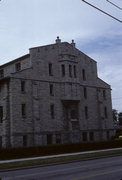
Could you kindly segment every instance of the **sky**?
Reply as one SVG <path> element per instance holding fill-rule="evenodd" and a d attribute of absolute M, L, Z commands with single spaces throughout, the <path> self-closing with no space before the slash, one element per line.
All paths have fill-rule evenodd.
<path fill-rule="evenodd" d="M 119 112 L 122 111 L 122 23 L 119 22 L 95 9 L 91 7 L 81 0 L 1 0 L 0 3 L 0 65 L 15 59 L 28 53 L 29 53 L 29 48 L 43 45 L 55 43 L 56 36 L 59 36 L 62 42 L 66 41 L 70 43 L 73 38 L 78 49 L 97 61 L 98 72 L 98 76 L 112 86 L 112 103 L 113 109 L 117 109 Z M 110 14 L 122 21 L 122 11 L 105 0 L 85 0 L 88 2 Z M 111 0 L 111 2 L 122 8 L 122 0 Z"/>

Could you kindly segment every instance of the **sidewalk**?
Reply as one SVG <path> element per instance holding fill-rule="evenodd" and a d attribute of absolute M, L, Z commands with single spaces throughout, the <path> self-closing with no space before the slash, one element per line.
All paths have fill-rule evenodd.
<path fill-rule="evenodd" d="M 106 149 L 100 150 L 90 151 L 80 152 L 72 153 L 60 154 L 56 155 L 44 156 L 37 157 L 27 158 L 16 159 L 10 160 L 4 160 L 0 161 L 0 164 L 2 164 L 14 162 L 18 162 L 25 161 L 34 160 L 45 159 L 49 159 L 59 157 L 74 156 L 75 155 L 90 154 L 94 153 L 101 152 L 113 151 L 122 150 L 122 148 L 115 148 L 111 149 Z"/>

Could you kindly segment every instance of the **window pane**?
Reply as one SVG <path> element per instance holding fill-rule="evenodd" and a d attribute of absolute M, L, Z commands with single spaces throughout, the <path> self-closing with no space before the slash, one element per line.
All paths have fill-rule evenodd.
<path fill-rule="evenodd" d="M 52 144 L 52 135 L 51 134 L 47 134 L 47 144 Z"/>
<path fill-rule="evenodd" d="M 82 136 L 83 141 L 87 141 L 87 132 L 84 132 L 83 131 Z"/>
<path fill-rule="evenodd" d="M 74 64 L 74 76 L 76 79 L 77 75 L 76 70 L 76 66 Z"/>
<path fill-rule="evenodd" d="M 26 115 L 26 104 L 22 104 L 21 107 L 22 113 L 22 117 L 25 117 Z"/>
<path fill-rule="evenodd" d="M 84 68 L 82 71 L 82 75 L 84 82 L 86 79 L 86 73 Z"/>
<path fill-rule="evenodd" d="M 2 68 L 0 71 L 0 78 L 3 78 L 4 76 L 4 70 Z"/>
<path fill-rule="evenodd" d="M 87 89 L 88 88 L 84 87 L 84 98 L 87 99 Z"/>
<path fill-rule="evenodd" d="M 54 105 L 53 103 L 50 107 L 51 118 L 54 119 L 55 118 L 54 111 Z"/>
<path fill-rule="evenodd" d="M 91 132 L 89 134 L 90 141 L 94 141 L 94 134 L 95 133 Z"/>
<path fill-rule="evenodd" d="M 56 143 L 59 144 L 61 143 L 61 134 L 56 134 Z"/>
<path fill-rule="evenodd" d="M 85 106 L 85 117 L 87 120 L 88 116 L 88 108 L 89 107 Z"/>
<path fill-rule="evenodd" d="M 53 96 L 54 96 L 54 91 L 53 84 L 50 84 L 49 89 L 50 87 L 50 95 Z"/>
<path fill-rule="evenodd" d="M 25 81 L 21 81 L 21 91 L 24 92 L 25 92 Z"/>
<path fill-rule="evenodd" d="M 0 123 L 4 122 L 3 121 L 3 108 L 4 107 L 0 106 Z"/>
<path fill-rule="evenodd" d="M 69 65 L 69 77 L 72 77 L 72 67 L 73 66 Z"/>
<path fill-rule="evenodd" d="M 106 90 L 103 90 L 103 98 L 106 99 Z"/>
<path fill-rule="evenodd" d="M 27 135 L 24 135 L 23 138 L 23 146 L 27 146 Z"/>
<path fill-rule="evenodd" d="M 49 63 L 49 68 L 48 66 L 49 70 L 49 75 L 52 76 L 53 74 L 52 67 L 52 63 Z"/>
<path fill-rule="evenodd" d="M 104 112 L 105 118 L 108 118 L 107 107 L 104 107 Z"/>
<path fill-rule="evenodd" d="M 20 71 L 21 69 L 21 65 L 22 64 L 18 63 L 16 64 L 15 65 L 16 71 Z"/>
<path fill-rule="evenodd" d="M 65 76 L 65 65 L 63 63 L 61 66 L 62 76 Z"/>

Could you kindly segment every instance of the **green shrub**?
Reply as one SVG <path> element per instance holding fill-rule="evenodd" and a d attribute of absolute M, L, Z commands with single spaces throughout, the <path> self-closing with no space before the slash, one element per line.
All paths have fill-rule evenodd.
<path fill-rule="evenodd" d="M 10 148 L 4 148 L 0 149 L 0 160 L 7 159 L 25 158 L 30 157 L 43 156 L 57 154 L 69 153 L 78 152 L 93 150 L 105 149 L 110 148 L 115 148 L 122 147 L 122 140 L 116 140 L 118 141 L 113 140 L 112 141 L 94 142 L 77 143 L 67 144 L 60 144 L 50 145 L 42 146 L 32 147 L 28 147 Z"/>

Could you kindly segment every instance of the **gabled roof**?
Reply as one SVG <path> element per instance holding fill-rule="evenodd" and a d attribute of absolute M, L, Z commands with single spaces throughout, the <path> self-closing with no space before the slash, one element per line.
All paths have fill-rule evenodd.
<path fill-rule="evenodd" d="M 30 54 L 26 54 L 26 55 L 20 57 L 16 59 L 4 64 L 0 66 L 0 69 L 5 67 L 6 66 L 10 65 L 14 63 L 16 63 L 20 61 L 30 57 Z"/>

